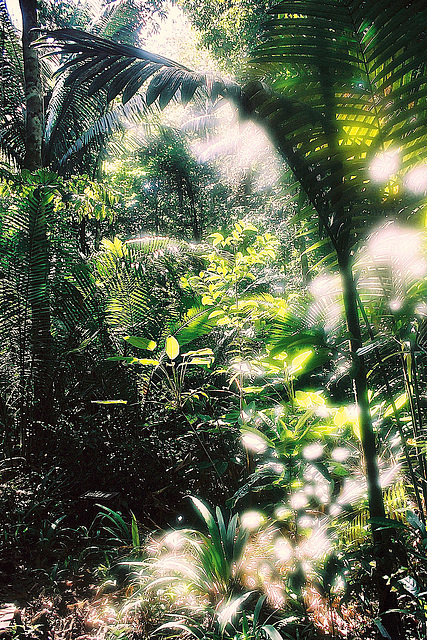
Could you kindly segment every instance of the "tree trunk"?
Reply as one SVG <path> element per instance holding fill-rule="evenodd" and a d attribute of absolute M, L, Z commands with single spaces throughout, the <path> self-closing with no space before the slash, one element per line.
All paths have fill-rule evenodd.
<path fill-rule="evenodd" d="M 52 412 L 52 377 L 51 373 L 52 351 L 52 338 L 50 330 L 50 310 L 48 290 L 49 256 L 46 210 L 46 196 L 44 187 L 36 187 L 29 197 L 30 223 L 29 289 L 31 312 L 32 372 L 33 390 L 33 439 L 29 446 L 30 452 L 39 450 L 40 446 L 41 422 L 49 422 Z M 26 147 L 23 167 L 33 173 L 42 168 L 42 146 L 44 122 L 43 113 L 43 95 L 40 68 L 37 51 L 31 45 L 37 37 L 37 0 L 19 0 L 22 16 L 22 35 L 25 87 L 26 121 Z"/>
<path fill-rule="evenodd" d="M 22 36 L 24 67 L 26 112 L 26 147 L 24 163 L 24 167 L 30 171 L 35 171 L 42 168 L 43 111 L 43 100 L 41 76 L 37 50 L 29 45 L 37 38 L 37 30 L 38 26 L 37 19 L 37 0 L 20 0 L 20 5 L 22 16 Z"/>
<path fill-rule="evenodd" d="M 357 355 L 357 351 L 362 347 L 362 342 L 357 303 L 356 286 L 353 275 L 351 265 L 347 257 L 339 257 L 339 263 L 343 288 L 343 295 L 346 319 L 349 333 L 350 351 L 352 359 L 352 373 L 355 395 L 359 411 L 359 421 L 361 440 L 365 460 L 370 516 L 384 518 L 385 512 L 381 486 L 380 482 L 375 439 L 369 405 L 365 363 L 362 356 Z"/>
<path fill-rule="evenodd" d="M 377 451 L 368 397 L 368 390 L 366 369 L 363 357 L 357 354 L 358 349 L 362 346 L 361 332 L 357 301 L 357 293 L 350 258 L 347 254 L 338 255 L 338 259 L 342 281 L 344 306 L 350 345 L 350 352 L 352 359 L 352 375 L 356 400 L 359 412 L 359 426 L 366 473 L 370 518 L 386 518 L 379 473 Z M 392 640 L 403 640 L 402 622 L 398 610 L 398 603 L 396 595 L 391 589 L 384 576 L 390 576 L 393 571 L 393 557 L 390 547 L 391 538 L 389 530 L 378 531 L 378 525 L 372 523 L 372 530 L 377 562 L 376 577 L 378 587 L 379 607 L 379 614 L 384 627 Z"/>

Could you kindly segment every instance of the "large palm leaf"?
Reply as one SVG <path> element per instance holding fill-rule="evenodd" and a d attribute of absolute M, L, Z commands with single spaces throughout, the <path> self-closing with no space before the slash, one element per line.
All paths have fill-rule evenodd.
<path fill-rule="evenodd" d="M 272 18 L 266 26 L 264 43 L 256 51 L 253 70 L 260 79 L 267 80 L 280 96 L 267 94 L 260 85 L 252 85 L 252 100 L 258 103 L 256 110 L 273 132 L 276 142 L 288 158 L 311 201 L 336 242 L 346 247 L 360 226 L 366 226 L 385 205 L 395 210 L 413 210 L 413 200 L 405 193 L 399 180 L 379 197 L 378 189 L 368 171 L 368 166 L 377 153 L 389 151 L 390 156 L 379 160 L 391 163 L 395 152 L 400 154 L 400 172 L 404 172 L 425 161 L 427 154 L 427 79 L 425 73 L 425 51 L 427 12 L 425 2 L 393 2 L 393 13 L 388 3 L 371 1 L 363 2 L 336 0 L 298 0 L 281 2 L 271 10 Z"/>
<path fill-rule="evenodd" d="M 50 324 L 50 288 L 47 255 L 49 250 L 45 226 L 54 218 L 55 196 L 57 188 L 56 176 L 41 171 L 31 175 L 24 172 L 16 181 L 15 187 L 4 187 L 2 200 L 0 204 L 0 215 L 3 233 L 1 243 L 0 310 L 2 321 L 0 329 L 0 341 L 2 345 L 0 361 L 4 379 L 26 398 L 17 411 L 20 420 L 21 434 L 21 446 L 25 446 L 25 421 L 28 417 L 27 395 L 31 386 L 37 387 L 38 394 L 34 396 L 34 404 L 38 401 L 49 407 L 52 382 L 52 338 L 49 332 Z"/>
<path fill-rule="evenodd" d="M 124 116 L 135 117 L 144 110 L 138 102 L 124 109 L 108 109 L 109 100 L 105 88 L 100 85 L 95 91 L 87 92 L 88 85 L 82 79 L 88 80 L 89 65 L 85 64 L 78 79 L 72 69 L 60 77 L 55 84 L 47 109 L 44 142 L 44 164 L 62 172 L 76 172 L 92 174 L 97 165 L 107 140 L 113 131 L 120 129 Z M 151 14 L 158 9 L 156 3 L 150 8 L 140 0 L 116 0 L 102 5 L 99 14 L 88 27 L 91 34 L 87 37 L 96 39 L 106 37 L 115 42 L 138 42 L 141 25 L 148 22 Z M 111 70 L 108 61 L 104 66 L 101 54 L 96 56 L 96 67 L 105 71 Z M 73 154 L 73 167 L 67 162 Z M 117 66 L 113 65 L 113 69 L 117 71 Z M 69 68 L 66 62 L 63 67 Z"/>
<path fill-rule="evenodd" d="M 89 97 L 101 90 L 107 90 L 107 101 L 110 102 L 121 94 L 123 103 L 127 103 L 142 87 L 151 78 L 144 96 L 147 107 L 158 100 L 159 106 L 163 109 L 175 96 L 185 103 L 192 99 L 198 88 L 208 87 L 212 95 L 226 94 L 230 97 L 241 92 L 236 84 L 192 71 L 180 64 L 164 57 L 127 44 L 118 43 L 75 29 L 62 29 L 48 33 L 39 40 L 39 46 L 58 53 L 71 55 L 58 71 L 59 75 L 66 74 L 66 83 L 75 87 L 84 87 Z"/>

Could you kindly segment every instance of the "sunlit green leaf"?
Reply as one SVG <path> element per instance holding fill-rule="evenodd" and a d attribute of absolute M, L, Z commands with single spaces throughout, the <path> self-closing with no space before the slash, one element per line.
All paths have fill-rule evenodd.
<path fill-rule="evenodd" d="M 145 358 L 139 359 L 140 358 L 135 358 L 132 360 L 132 364 L 138 364 L 146 366 L 156 366 L 160 364 L 160 361 L 155 359 L 149 359 Z"/>
<path fill-rule="evenodd" d="M 165 349 L 166 353 L 171 360 L 174 360 L 179 354 L 180 349 L 179 344 L 175 337 L 173 336 L 168 336 L 166 339 Z"/>
<path fill-rule="evenodd" d="M 313 350 L 308 350 L 301 353 L 292 359 L 291 366 L 293 373 L 299 372 L 303 370 L 304 368 L 304 364 L 310 359 L 313 354 Z"/>
<path fill-rule="evenodd" d="M 155 341 L 148 339 L 140 337 L 132 336 L 126 336 L 124 339 L 130 344 L 136 348 L 145 349 L 153 352 L 157 345 Z"/>

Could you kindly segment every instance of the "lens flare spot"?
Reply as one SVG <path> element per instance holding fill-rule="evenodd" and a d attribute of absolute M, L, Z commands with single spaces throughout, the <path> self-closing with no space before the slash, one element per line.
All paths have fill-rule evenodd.
<path fill-rule="evenodd" d="M 416 194 L 421 194 L 427 191 L 427 165 L 423 165 L 414 168 L 408 172 L 405 178 L 405 186 L 411 191 Z"/>
<path fill-rule="evenodd" d="M 298 519 L 298 524 L 301 528 L 305 529 L 309 529 L 312 528 L 315 523 L 315 520 L 309 516 L 306 515 Z"/>
<path fill-rule="evenodd" d="M 283 521 L 288 519 L 293 516 L 293 512 L 287 507 L 283 505 L 279 505 L 275 510 L 275 517 L 279 520 Z"/>
<path fill-rule="evenodd" d="M 302 492 L 300 492 L 293 495 L 290 500 L 291 507 L 295 510 L 303 509 L 303 508 L 307 506 L 308 502 L 306 495 Z"/>
<path fill-rule="evenodd" d="M 324 447 L 319 443 L 314 443 L 304 447 L 302 451 L 303 457 L 308 460 L 315 460 L 321 457 L 324 451 Z"/>
<path fill-rule="evenodd" d="M 350 452 L 347 448 L 343 447 L 335 447 L 331 453 L 331 457 L 335 462 L 339 462 L 340 463 L 345 462 L 348 458 L 350 454 Z"/>
<path fill-rule="evenodd" d="M 277 558 L 281 562 L 286 562 L 290 561 L 293 557 L 293 550 L 292 546 L 289 541 L 285 538 L 278 538 L 274 545 L 274 552 Z"/>
<path fill-rule="evenodd" d="M 400 155 L 398 150 L 394 149 L 390 149 L 375 156 L 369 167 L 369 173 L 372 180 L 377 183 L 386 183 L 391 177 L 397 173 L 400 163 Z"/>
<path fill-rule="evenodd" d="M 261 527 L 264 524 L 265 520 L 264 516 L 260 513 L 256 511 L 248 511 L 242 515 L 241 520 L 241 525 L 245 528 L 250 531 L 254 531 Z"/>
<path fill-rule="evenodd" d="M 183 547 L 185 540 L 181 532 L 177 531 L 172 531 L 166 535 L 164 539 L 164 543 L 169 549 L 173 550 L 177 550 Z"/>
<path fill-rule="evenodd" d="M 253 433 L 245 433 L 242 437 L 242 442 L 245 448 L 254 453 L 260 454 L 265 452 L 267 449 L 267 445 L 265 441 L 259 436 Z"/>
<path fill-rule="evenodd" d="M 390 309 L 392 312 L 396 312 L 400 310 L 402 308 L 402 304 L 403 304 L 402 300 L 396 298 L 391 300 L 390 299 L 389 305 Z"/>

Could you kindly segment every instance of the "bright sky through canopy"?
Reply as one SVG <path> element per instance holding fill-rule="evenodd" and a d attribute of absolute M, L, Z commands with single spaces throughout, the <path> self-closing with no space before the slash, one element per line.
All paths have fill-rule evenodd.
<path fill-rule="evenodd" d="M 12 21 L 17 28 L 21 29 L 22 24 L 21 15 L 19 4 L 19 0 L 6 0 L 6 4 Z"/>

